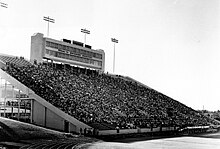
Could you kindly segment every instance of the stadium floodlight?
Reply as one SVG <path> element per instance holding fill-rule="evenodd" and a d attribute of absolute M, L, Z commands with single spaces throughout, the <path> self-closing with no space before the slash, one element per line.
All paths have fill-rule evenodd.
<path fill-rule="evenodd" d="M 86 40 L 86 34 L 90 34 L 90 31 L 85 28 L 86 29 L 81 29 L 81 32 L 84 33 L 84 46 L 85 48 Z"/>
<path fill-rule="evenodd" d="M 8 8 L 8 4 L 1 2 L 0 1 L 0 6 L 6 8 Z"/>
<path fill-rule="evenodd" d="M 49 17 L 49 16 L 47 17 L 43 17 L 43 20 L 48 22 L 47 35 L 48 38 L 49 36 L 49 23 L 55 23 L 55 20 Z"/>
<path fill-rule="evenodd" d="M 115 43 L 118 43 L 118 40 L 114 38 L 111 38 L 111 40 L 114 44 L 114 50 L 113 63 L 113 74 L 115 70 Z"/>

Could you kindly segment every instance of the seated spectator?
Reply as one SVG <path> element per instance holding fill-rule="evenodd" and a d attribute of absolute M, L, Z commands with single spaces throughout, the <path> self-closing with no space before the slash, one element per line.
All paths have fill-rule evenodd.
<path fill-rule="evenodd" d="M 53 64 L 53 65 L 41 63 L 33 65 L 21 66 L 17 66 L 16 64 L 10 63 L 7 67 L 6 72 L 33 90 L 37 94 L 61 110 L 87 124 L 100 123 L 107 125 L 110 127 L 116 128 L 116 126 L 120 129 L 145 128 L 151 128 L 163 126 L 177 126 L 181 127 L 186 126 L 191 126 L 208 125 L 214 122 L 213 121 L 179 102 L 170 98 L 165 95 L 154 90 L 143 86 L 134 81 L 130 81 L 122 76 L 112 76 L 104 73 L 100 74 L 96 71 L 67 65 L 65 66 L 61 64 Z"/>

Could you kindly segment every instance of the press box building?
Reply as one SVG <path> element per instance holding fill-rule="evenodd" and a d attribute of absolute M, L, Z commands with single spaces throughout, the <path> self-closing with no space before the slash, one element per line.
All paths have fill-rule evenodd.
<path fill-rule="evenodd" d="M 105 55 L 104 51 L 100 49 L 96 50 L 92 49 L 93 48 L 89 45 L 84 44 L 80 42 L 72 40 L 62 39 L 61 41 L 45 37 L 42 33 L 35 33 L 31 38 L 31 45 L 30 60 L 32 63 L 37 62 L 37 63 L 41 62 L 45 59 L 57 62 L 59 62 L 67 64 L 75 65 L 98 70 L 103 71 L 105 70 Z"/>

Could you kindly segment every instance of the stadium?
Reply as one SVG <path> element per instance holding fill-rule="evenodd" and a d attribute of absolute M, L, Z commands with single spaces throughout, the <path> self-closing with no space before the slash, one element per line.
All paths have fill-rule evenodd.
<path fill-rule="evenodd" d="M 217 120 L 207 117 L 191 108 L 164 94 L 141 83 L 130 77 L 106 73 L 104 72 L 105 68 L 105 55 L 104 50 L 95 50 L 90 46 L 77 41 L 65 39 L 61 41 L 45 37 L 40 32 L 31 36 L 31 42 L 30 61 L 20 57 L 2 54 L 0 56 L 0 60 L 1 68 L 0 73 L 1 81 L 0 116 L 7 118 L 12 119 L 63 132 L 79 135 L 101 138 L 105 138 L 106 136 L 121 137 L 144 134 L 157 135 L 170 135 L 195 134 L 209 131 L 214 126 L 218 127 L 219 123 Z"/>

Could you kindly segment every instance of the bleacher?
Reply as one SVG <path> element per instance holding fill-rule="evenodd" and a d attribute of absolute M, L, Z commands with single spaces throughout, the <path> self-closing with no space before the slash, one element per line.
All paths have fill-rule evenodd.
<path fill-rule="evenodd" d="M 165 95 L 132 79 L 126 77 L 115 75 L 110 75 L 103 73 L 101 74 L 96 71 L 67 65 L 57 64 L 50 65 L 50 63 L 45 64 L 31 65 L 32 64 L 22 58 L 14 57 L 0 56 L 0 60 L 8 64 L 6 72 L 34 91 L 34 92 L 59 109 L 92 127 L 102 130 L 107 129 L 113 129 L 117 127 L 121 129 L 136 128 L 145 128 L 162 126 L 176 126 L 180 127 L 209 125 L 217 123 L 183 104 Z"/>
<path fill-rule="evenodd" d="M 13 63 L 19 66 L 23 66 L 32 65 L 30 62 L 25 59 L 23 58 L 25 57 L 10 56 L 2 54 L 0 54 L 0 61 L 4 63 L 4 64 L 9 63 Z"/>

